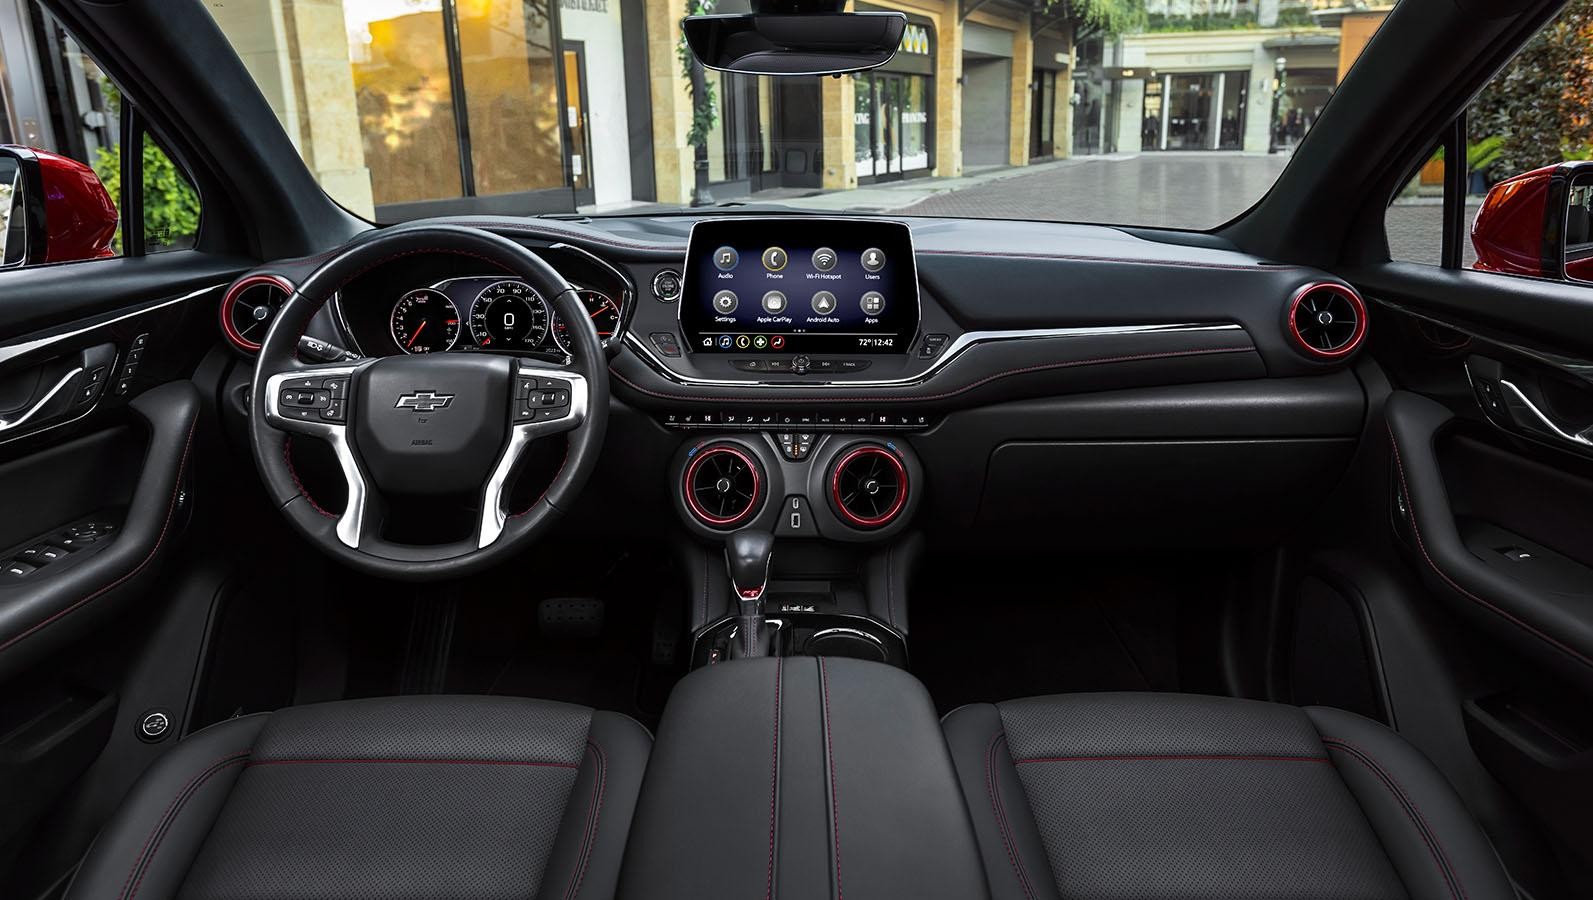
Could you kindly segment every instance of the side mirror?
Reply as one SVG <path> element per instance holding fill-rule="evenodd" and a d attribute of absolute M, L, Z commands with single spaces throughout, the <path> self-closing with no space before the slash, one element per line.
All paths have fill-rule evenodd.
<path fill-rule="evenodd" d="M 906 27 L 906 15 L 895 12 L 844 13 L 844 0 L 754 0 L 752 14 L 689 16 L 681 23 L 689 49 L 703 66 L 720 71 L 762 75 L 835 75 L 875 68 L 891 60 L 899 46 Z"/>
<path fill-rule="evenodd" d="M 0 221 L 3 226 L 3 242 L 0 246 L 0 268 L 108 257 L 116 255 L 112 245 L 120 218 L 108 192 L 90 167 L 70 158 L 38 149 L 0 144 Z"/>
<path fill-rule="evenodd" d="M 1593 161 L 1574 161 L 1539 168 L 1499 182 L 1491 188 L 1473 222 L 1470 235 L 1478 257 L 1475 269 L 1572 281 L 1593 283 Z"/>

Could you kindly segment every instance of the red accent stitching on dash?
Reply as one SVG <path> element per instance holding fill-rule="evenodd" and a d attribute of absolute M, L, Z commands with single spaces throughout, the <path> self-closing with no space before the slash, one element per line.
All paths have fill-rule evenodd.
<path fill-rule="evenodd" d="M 598 823 L 606 787 L 606 754 L 596 742 L 588 739 L 587 744 L 596 754 L 598 761 L 598 769 L 588 813 L 587 828 L 583 837 L 578 866 L 573 875 L 571 884 L 565 893 L 565 900 L 574 900 L 578 895 L 590 862 L 591 854 L 596 841 Z"/>
<path fill-rule="evenodd" d="M 774 711 L 771 774 L 770 824 L 769 829 L 769 852 L 766 882 L 766 900 L 772 900 L 776 842 L 777 806 L 779 768 L 779 731 L 782 708 L 781 703 L 781 687 L 783 671 L 783 657 L 777 663 L 774 699 Z"/>
<path fill-rule="evenodd" d="M 611 375 L 630 388 L 644 394 L 663 399 L 704 402 L 769 403 L 824 403 L 834 405 L 853 403 L 903 402 L 912 403 L 931 401 L 955 396 L 975 389 L 995 380 L 1028 373 L 1103 364 L 1219 354 L 1254 353 L 1254 345 L 1241 347 L 1221 347 L 1159 352 L 1087 359 L 1033 365 L 995 373 L 958 388 L 937 394 L 890 396 L 851 396 L 801 397 L 773 396 L 765 397 L 703 396 L 655 391 L 636 384 L 611 367 Z"/>
<path fill-rule="evenodd" d="M 251 767 L 273 765 L 314 764 L 421 764 L 550 767 L 574 769 L 579 768 L 577 763 L 550 761 L 531 761 L 484 759 L 479 760 L 465 759 L 389 758 L 284 758 L 280 759 L 252 760 L 247 764 Z"/>
<path fill-rule="evenodd" d="M 248 758 L 249 750 L 245 749 L 230 754 L 211 763 L 187 781 L 168 804 L 144 843 L 118 895 L 129 898 L 136 896 L 147 871 L 147 863 L 152 862 L 163 840 L 167 828 L 194 792 L 216 773 Z"/>
<path fill-rule="evenodd" d="M 1023 889 L 1025 896 L 1032 899 L 1034 895 L 1026 869 L 1022 861 L 1015 842 L 1012 838 L 1010 826 L 1000 796 L 994 769 L 994 753 L 996 746 L 1006 735 L 998 731 L 987 746 L 986 761 L 986 779 L 987 791 L 998 822 L 998 826 L 1006 852 Z"/>
<path fill-rule="evenodd" d="M 325 509 L 315 500 L 302 483 L 291 458 L 292 435 L 284 437 L 283 450 L 284 459 L 290 476 L 300 494 L 307 500 L 315 511 L 328 518 L 337 518 L 336 514 Z"/>
<path fill-rule="evenodd" d="M 1452 896 L 1465 900 L 1466 895 L 1463 886 L 1455 875 L 1442 848 L 1419 809 L 1389 772 L 1380 765 L 1370 754 L 1339 738 L 1323 737 L 1323 742 L 1326 746 L 1339 748 L 1373 772 L 1395 798 L 1422 838 Z"/>
<path fill-rule="evenodd" d="M 836 890 L 836 900 L 844 900 L 841 882 L 841 849 L 839 831 L 838 793 L 833 751 L 832 732 L 830 721 L 827 669 L 823 657 L 818 657 L 818 664 L 821 676 L 827 757 L 829 762 L 831 799 L 834 839 Z"/>
<path fill-rule="evenodd" d="M 190 425 L 175 481 L 165 521 L 155 543 L 146 556 L 128 572 L 104 587 L 63 608 L 0 644 L 1 652 L 30 635 L 126 582 L 142 572 L 160 551 L 174 519 L 177 499 L 180 492 L 193 437 L 198 421 L 198 414 Z"/>
<path fill-rule="evenodd" d="M 1426 549 L 1414 511 L 1414 500 L 1408 487 L 1399 448 L 1390 424 L 1385 422 L 1402 490 L 1407 500 L 1407 514 L 1421 555 L 1436 574 L 1455 591 L 1586 665 L 1593 666 L 1593 659 L 1490 602 L 1472 593 L 1457 583 L 1437 565 Z"/>
<path fill-rule="evenodd" d="M 1311 762 L 1320 763 L 1331 762 L 1326 756 L 1253 755 L 1233 754 L 1200 754 L 1154 755 L 1145 755 L 1102 755 L 1028 758 L 1014 760 L 1014 764 L 1107 761 L 1254 761 L 1277 762 Z"/>

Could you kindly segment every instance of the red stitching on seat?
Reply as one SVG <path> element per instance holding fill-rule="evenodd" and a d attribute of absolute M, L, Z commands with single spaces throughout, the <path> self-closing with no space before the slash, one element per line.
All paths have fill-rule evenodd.
<path fill-rule="evenodd" d="M 783 657 L 777 663 L 775 687 L 771 773 L 771 787 L 768 866 L 766 881 L 766 900 L 773 898 L 773 880 L 775 861 L 778 787 L 779 733 L 781 714 L 781 686 L 783 671 Z"/>
<path fill-rule="evenodd" d="M 596 742 L 588 738 L 587 745 L 595 751 L 598 758 L 598 768 L 588 812 L 587 827 L 583 839 L 577 868 L 573 874 L 571 884 L 565 893 L 566 900 L 572 900 L 578 895 L 590 862 L 591 854 L 596 841 L 597 828 L 606 786 L 606 754 Z"/>
<path fill-rule="evenodd" d="M 1146 755 L 1101 755 L 1027 758 L 1014 760 L 1014 764 L 1107 761 L 1264 761 L 1287 762 L 1331 762 L 1326 756 L 1215 754 Z"/>
<path fill-rule="evenodd" d="M 1585 665 L 1593 666 L 1593 659 L 1490 602 L 1472 593 L 1457 583 L 1437 565 L 1426 549 L 1414 511 L 1414 501 L 1408 486 L 1400 452 L 1391 424 L 1385 421 L 1401 487 L 1407 502 L 1407 512 L 1419 551 L 1427 563 L 1440 578 L 1456 592 L 1498 615 L 1504 619 L 1574 658 Z"/>
<path fill-rule="evenodd" d="M 839 829 L 838 791 L 833 751 L 832 732 L 830 721 L 827 669 L 823 657 L 818 657 L 818 664 L 821 676 L 827 757 L 829 763 L 831 800 L 833 823 L 835 855 L 836 900 L 844 900 L 841 884 L 841 855 Z"/>
<path fill-rule="evenodd" d="M 1032 900 L 1034 895 L 1027 872 L 1015 843 L 1010 834 L 1010 827 L 1003 805 L 1000 800 L 999 788 L 994 771 L 994 751 L 996 746 L 1005 736 L 1004 731 L 998 731 L 988 745 L 986 755 L 986 779 L 987 791 L 995 813 L 1005 849 L 1026 896 Z"/>
<path fill-rule="evenodd" d="M 247 758 L 250 751 L 246 749 L 225 756 L 211 763 L 188 780 L 171 800 L 145 841 L 118 895 L 129 898 L 136 895 L 148 870 L 147 863 L 151 863 L 162 842 L 168 826 L 196 790 L 217 772 Z"/>
<path fill-rule="evenodd" d="M 705 402 L 758 403 L 821 403 L 832 404 L 894 402 L 916 403 L 948 398 L 973 390 L 995 380 L 1027 373 L 1094 365 L 1219 354 L 1252 353 L 1256 350 L 1252 345 L 1241 347 L 1219 347 L 1160 352 L 1096 358 L 1033 365 L 995 373 L 958 388 L 937 394 L 892 396 L 860 396 L 842 395 L 822 397 L 788 397 L 783 395 L 762 397 L 703 396 L 655 391 L 636 384 L 611 367 L 611 375 L 629 387 L 639 392 L 663 399 Z"/>
<path fill-rule="evenodd" d="M 533 761 L 486 759 L 475 760 L 471 759 L 383 758 L 290 758 L 251 760 L 247 766 L 307 764 L 418 764 L 548 767 L 576 769 L 579 764 L 554 761 Z"/>
<path fill-rule="evenodd" d="M 142 572 L 160 551 L 174 518 L 177 498 L 181 491 L 192 439 L 198 423 L 197 412 L 188 432 L 182 456 L 180 460 L 165 521 L 154 545 L 142 560 L 128 572 L 110 583 L 51 615 L 0 644 L 1 652 L 30 635 L 126 582 Z"/>
<path fill-rule="evenodd" d="M 1465 900 L 1466 895 L 1463 886 L 1454 874 L 1441 845 L 1417 806 L 1389 772 L 1368 753 L 1342 739 L 1323 736 L 1324 745 L 1341 749 L 1374 773 L 1400 804 L 1402 809 L 1415 827 L 1429 851 L 1452 897 L 1456 897 Z"/>

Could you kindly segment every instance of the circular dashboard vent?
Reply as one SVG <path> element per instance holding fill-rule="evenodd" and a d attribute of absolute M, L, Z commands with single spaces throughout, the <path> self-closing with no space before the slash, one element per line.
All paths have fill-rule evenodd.
<path fill-rule="evenodd" d="M 751 518 L 757 509 L 762 495 L 762 476 L 758 465 L 749 454 L 734 446 L 722 444 L 706 448 L 698 452 L 687 466 L 684 476 L 683 493 L 690 511 L 703 523 L 715 528 L 729 528 L 741 525 Z"/>
<path fill-rule="evenodd" d="M 881 447 L 864 445 L 852 449 L 842 455 L 833 468 L 830 480 L 830 499 L 837 514 L 851 526 L 866 529 L 883 527 L 893 521 L 905 505 L 908 491 L 908 477 L 905 467 L 896 455 Z"/>
<path fill-rule="evenodd" d="M 1366 308 L 1358 293 L 1345 285 L 1333 283 L 1313 283 L 1302 288 L 1294 295 L 1289 312 L 1290 333 L 1299 347 L 1310 355 L 1320 358 L 1339 358 L 1347 355 L 1357 348 L 1366 334 L 1367 326 Z"/>
<path fill-rule="evenodd" d="M 221 306 L 221 323 L 223 331 L 229 342 L 242 351 L 249 353 L 257 353 L 272 321 L 294 287 L 284 279 L 270 275 L 257 275 L 242 279 L 234 284 L 223 298 Z"/>

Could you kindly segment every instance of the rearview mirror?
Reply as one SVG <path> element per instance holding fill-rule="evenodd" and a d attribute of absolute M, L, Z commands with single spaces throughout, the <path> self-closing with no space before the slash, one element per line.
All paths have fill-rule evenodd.
<path fill-rule="evenodd" d="M 899 46 L 907 23 L 905 14 L 893 12 L 843 13 L 844 4 L 828 0 L 755 0 L 753 14 L 689 16 L 681 22 L 689 49 L 703 66 L 720 71 L 761 75 L 836 75 L 875 68 L 891 60 Z"/>
<path fill-rule="evenodd" d="M 1504 180 L 1492 186 L 1472 224 L 1471 237 L 1478 256 L 1476 269 L 1580 282 L 1593 283 L 1593 161 L 1574 161 L 1543 167 Z"/>
<path fill-rule="evenodd" d="M 117 208 L 93 169 L 79 161 L 43 150 L 13 145 L 0 145 L 0 192 L 10 183 L 9 198 L 0 201 L 6 210 L 5 244 L 0 256 L 0 268 L 115 256 L 112 244 L 119 220 Z"/>

